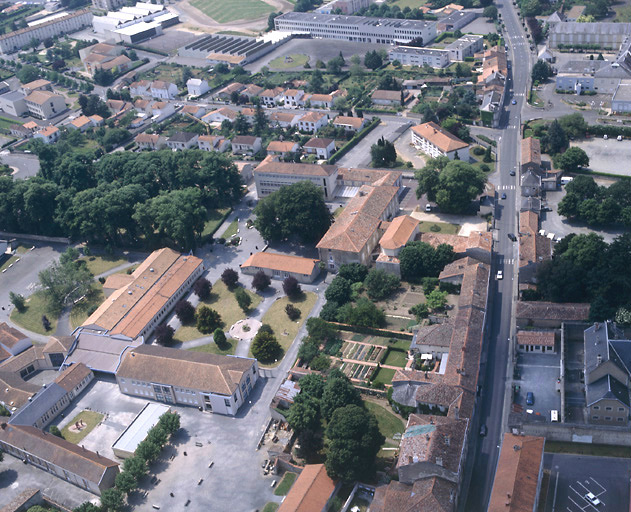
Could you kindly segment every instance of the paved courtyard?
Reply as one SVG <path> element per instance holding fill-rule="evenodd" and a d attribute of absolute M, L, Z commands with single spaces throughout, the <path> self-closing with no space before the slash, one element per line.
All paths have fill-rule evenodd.
<path fill-rule="evenodd" d="M 631 176 L 631 171 L 628 166 L 620 165 L 621 162 L 628 162 L 631 158 L 631 139 L 626 139 L 619 141 L 615 138 L 610 138 L 606 141 L 601 137 L 596 137 L 585 140 L 571 142 L 571 147 L 578 147 L 584 150 L 589 157 L 590 163 L 589 168 L 594 171 L 608 173 L 627 177 Z"/>
<path fill-rule="evenodd" d="M 556 384 L 560 374 L 560 354 L 551 354 L 519 353 L 516 366 L 521 378 L 514 383 L 520 386 L 520 390 L 515 399 L 515 403 L 523 407 L 524 411 L 531 410 L 532 414 L 526 413 L 523 421 L 550 421 L 550 411 L 555 410 L 559 411 L 561 407 L 560 393 L 557 389 Z M 534 394 L 534 406 L 526 406 L 526 395 L 529 391 Z"/>

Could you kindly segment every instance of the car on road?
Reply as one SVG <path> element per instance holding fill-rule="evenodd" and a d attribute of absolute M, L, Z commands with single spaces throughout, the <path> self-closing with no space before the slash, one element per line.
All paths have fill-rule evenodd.
<path fill-rule="evenodd" d="M 510 240 L 516 243 L 517 239 L 516 235 L 512 233 L 508 233 L 507 235 Z"/>
<path fill-rule="evenodd" d="M 496 279 L 498 280 L 502 280 L 503 278 L 503 272 L 502 270 L 498 270 L 496 275 Z"/>
<path fill-rule="evenodd" d="M 488 430 L 486 424 L 482 424 L 480 428 L 480 437 L 485 437 L 487 434 Z"/>
<path fill-rule="evenodd" d="M 533 392 L 528 392 L 526 398 L 526 403 L 529 407 L 530 406 L 534 405 L 534 396 Z"/>
<path fill-rule="evenodd" d="M 596 506 L 600 504 L 601 502 L 593 493 L 589 492 L 584 496 L 584 497 L 591 505 Z"/>
<path fill-rule="evenodd" d="M 516 101 L 514 98 L 511 102 L 512 105 L 516 105 Z"/>
<path fill-rule="evenodd" d="M 507 197 L 506 193 L 502 193 L 501 195 L 501 199 L 503 200 L 507 198 Z"/>
<path fill-rule="evenodd" d="M 431 212 L 432 210 L 432 208 L 430 204 L 426 204 L 425 209 L 426 212 Z"/>
<path fill-rule="evenodd" d="M 515 169 L 511 170 L 509 174 L 511 175 L 509 176 L 514 176 L 516 175 L 516 171 L 514 170 Z"/>

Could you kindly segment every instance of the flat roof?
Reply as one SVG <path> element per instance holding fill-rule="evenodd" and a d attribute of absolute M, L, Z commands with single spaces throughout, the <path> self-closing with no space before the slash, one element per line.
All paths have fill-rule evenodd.
<path fill-rule="evenodd" d="M 621 81 L 613 96 L 612 101 L 631 101 L 631 83 Z"/>
<path fill-rule="evenodd" d="M 82 363 L 92 370 L 107 373 L 114 374 L 117 370 L 126 352 L 142 344 L 144 339 L 140 338 L 129 341 L 115 338 L 104 334 L 81 329 L 75 349 L 68 355 L 64 363 L 66 365 L 73 363 Z"/>
<path fill-rule="evenodd" d="M 139 23 L 126 27 L 115 30 L 119 34 L 132 36 L 152 29 L 156 29 L 160 27 L 160 23 L 155 21 L 151 22 L 143 22 Z"/>
<path fill-rule="evenodd" d="M 150 429 L 157 424 L 162 415 L 170 411 L 170 407 L 166 405 L 148 402 L 130 424 L 117 439 L 112 446 L 113 450 L 120 450 L 131 454 L 135 453 L 138 444 L 145 439 Z"/>
<path fill-rule="evenodd" d="M 388 18 L 379 18 L 363 16 L 353 16 L 313 13 L 311 12 L 288 12 L 278 17 L 277 20 L 285 20 L 303 22 L 314 22 L 324 24 L 329 26 L 334 25 L 356 25 L 397 29 L 420 30 L 435 24 L 434 22 Z"/>

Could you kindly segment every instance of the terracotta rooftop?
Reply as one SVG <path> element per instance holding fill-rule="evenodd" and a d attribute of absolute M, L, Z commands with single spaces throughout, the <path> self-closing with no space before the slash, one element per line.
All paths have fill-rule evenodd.
<path fill-rule="evenodd" d="M 0 370 L 0 403 L 4 404 L 9 410 L 18 409 L 28 402 L 29 398 L 36 394 L 42 387 L 27 382 L 22 379 L 17 372 Z"/>
<path fill-rule="evenodd" d="M 37 133 L 47 137 L 52 135 L 55 133 L 59 132 L 59 129 L 57 127 L 50 125 L 52 126 L 47 126 L 38 131 Z"/>
<path fill-rule="evenodd" d="M 304 144 L 303 148 L 327 148 L 330 144 L 336 142 L 332 139 L 314 137 Z"/>
<path fill-rule="evenodd" d="M 549 346 L 554 347 L 555 343 L 555 335 L 554 331 L 545 331 L 523 330 L 517 331 L 517 342 L 519 345 L 536 346 Z"/>
<path fill-rule="evenodd" d="M 330 102 L 333 100 L 333 96 L 329 94 L 312 94 L 309 99 L 312 102 Z"/>
<path fill-rule="evenodd" d="M 401 248 L 410 240 L 419 224 L 419 221 L 407 215 L 402 215 L 393 219 L 380 240 L 379 244 L 383 249 L 394 250 Z"/>
<path fill-rule="evenodd" d="M 424 138 L 444 152 L 451 152 L 468 147 L 469 145 L 434 122 L 430 122 L 412 127 L 412 131 L 420 137 Z"/>
<path fill-rule="evenodd" d="M 345 126 L 349 126 L 354 129 L 357 130 L 361 129 L 364 120 L 363 118 L 343 116 L 337 116 L 333 122 L 334 125 Z"/>
<path fill-rule="evenodd" d="M 259 137 L 244 135 L 238 135 L 234 137 L 233 136 L 232 142 L 233 144 L 237 144 L 253 146 L 256 142 L 258 138 L 259 141 L 261 139 Z"/>
<path fill-rule="evenodd" d="M 401 91 L 395 90 L 396 91 L 386 90 L 375 90 L 371 96 L 372 100 L 380 100 L 397 101 L 401 101 Z"/>
<path fill-rule="evenodd" d="M 174 84 L 166 81 L 158 80 L 154 80 L 151 85 L 151 89 L 164 90 L 166 90 L 171 86 L 176 84 Z"/>
<path fill-rule="evenodd" d="M 552 241 L 548 238 L 537 233 L 527 233 L 520 233 L 519 244 L 519 266 L 523 267 L 533 263 L 537 264 L 552 259 Z"/>
<path fill-rule="evenodd" d="M 262 97 L 275 98 L 283 94 L 284 90 L 282 87 L 275 87 L 277 88 L 270 89 L 266 89 L 260 93 L 261 98 Z"/>
<path fill-rule="evenodd" d="M 300 114 L 288 112 L 274 112 L 269 115 L 269 121 L 275 121 L 281 123 L 291 123 L 296 117 L 300 116 Z"/>
<path fill-rule="evenodd" d="M 265 173 L 310 176 L 330 176 L 337 171 L 337 166 L 333 165 L 323 165 L 298 163 L 278 162 L 272 161 L 270 162 L 263 162 L 254 169 L 254 174 Z"/>
<path fill-rule="evenodd" d="M 66 369 L 53 381 L 69 393 L 87 377 L 93 373 L 84 363 L 73 364 L 73 365 Z"/>
<path fill-rule="evenodd" d="M 575 321 L 585 321 L 589 318 L 590 304 L 586 303 L 558 303 L 538 301 L 518 301 L 516 307 L 516 317 L 525 319 L 538 320 Z"/>
<path fill-rule="evenodd" d="M 251 267 L 268 269 L 301 274 L 306 275 L 311 275 L 318 264 L 319 260 L 289 255 L 266 252 L 258 252 L 250 256 L 241 266 L 241 268 Z"/>
<path fill-rule="evenodd" d="M 519 221 L 519 228 L 520 232 L 529 232 L 534 234 L 539 232 L 539 216 L 536 212 L 529 210 L 520 212 Z"/>
<path fill-rule="evenodd" d="M 304 91 L 299 89 L 288 89 L 284 91 L 283 95 L 287 97 L 294 97 L 302 93 L 304 94 Z"/>
<path fill-rule="evenodd" d="M 40 345 L 36 345 L 30 347 L 24 351 L 4 362 L 0 364 L 0 371 L 18 372 L 38 360 L 44 360 L 43 349 Z"/>
<path fill-rule="evenodd" d="M 336 486 L 335 482 L 327 475 L 324 464 L 308 464 L 303 469 L 280 506 L 277 512 L 321 512 L 325 507 Z"/>
<path fill-rule="evenodd" d="M 35 90 L 44 87 L 50 86 L 53 84 L 49 81 L 44 79 L 37 79 L 35 80 L 30 82 L 22 86 L 25 89 Z"/>
<path fill-rule="evenodd" d="M 29 95 L 25 97 L 25 101 L 41 105 L 47 102 L 53 97 L 62 97 L 52 92 L 48 91 L 32 91 Z"/>
<path fill-rule="evenodd" d="M 339 168 L 338 181 L 342 181 L 348 187 L 352 182 L 355 187 L 357 182 L 364 184 L 369 184 L 375 186 L 395 186 L 397 182 L 402 176 L 402 171 L 397 171 L 376 169 L 354 168 Z"/>
<path fill-rule="evenodd" d="M 420 240 L 429 244 L 435 248 L 442 244 L 447 244 L 452 246 L 455 254 L 463 254 L 470 249 L 480 249 L 491 253 L 493 240 L 491 232 L 481 232 L 473 231 L 468 236 L 464 236 L 449 234 L 436 233 L 430 232 L 421 234 Z"/>
<path fill-rule="evenodd" d="M 157 134 L 139 133 L 135 138 L 135 142 L 140 143 L 157 144 L 161 136 Z M 107 277 L 106 283 L 112 278 L 118 274 L 113 274 Z M 105 286 L 111 288 L 115 286 Z"/>
<path fill-rule="evenodd" d="M 5 347 L 12 348 L 20 341 L 29 337 L 18 330 L 10 326 L 6 322 L 2 322 L 0 325 L 0 344 L 4 345 Z"/>
<path fill-rule="evenodd" d="M 370 512 L 453 512 L 455 503 L 456 489 L 456 484 L 437 477 L 431 477 L 418 480 L 411 485 L 393 481 L 376 489 L 370 508 Z"/>
<path fill-rule="evenodd" d="M 528 137 L 521 141 L 521 165 L 534 164 L 541 167 L 541 153 L 540 140 L 532 137 Z"/>
<path fill-rule="evenodd" d="M 417 402 L 427 404 L 438 405 L 448 409 L 463 392 L 460 388 L 443 383 L 435 383 L 437 384 L 424 385 L 419 387 L 416 393 L 415 398 Z"/>
<path fill-rule="evenodd" d="M 232 356 L 225 356 L 216 354 L 190 351 L 143 344 L 127 353 L 116 374 L 118 378 L 126 378 L 149 382 L 157 382 L 183 388 L 201 390 L 227 396 L 231 395 L 238 387 L 243 375 L 251 370 L 256 363 L 254 359 Z"/>
<path fill-rule="evenodd" d="M 311 111 L 301 117 L 299 121 L 305 123 L 309 122 L 314 123 L 316 123 L 327 116 L 327 114 L 321 112 Z"/>
<path fill-rule="evenodd" d="M 236 119 L 238 113 L 232 109 L 227 107 L 222 107 L 211 112 L 205 116 L 203 117 L 206 117 L 214 114 L 218 114 L 232 120 Z"/>
<path fill-rule="evenodd" d="M 468 266 L 477 263 L 475 259 L 468 257 L 458 259 L 451 263 L 445 266 L 443 270 L 439 275 L 439 280 L 456 277 L 459 276 L 463 276 L 465 271 Z"/>
<path fill-rule="evenodd" d="M 268 152 L 276 152 L 281 153 L 292 152 L 297 144 L 296 142 L 288 141 L 281 141 L 275 140 L 270 142 L 267 148 L 266 148 Z"/>
<path fill-rule="evenodd" d="M 537 501 L 539 477 L 543 460 L 545 437 L 517 436 L 505 432 L 488 508 L 488 512 L 532 512 Z"/>
<path fill-rule="evenodd" d="M 74 342 L 74 337 L 70 336 L 51 336 L 46 344 L 43 349 L 43 353 L 68 352 L 72 346 Z"/>
<path fill-rule="evenodd" d="M 245 87 L 245 85 L 241 83 L 237 82 L 236 82 L 229 84 L 218 91 L 217 94 L 231 94 L 234 92 L 238 92 L 242 91 Z"/>
<path fill-rule="evenodd" d="M 91 120 L 88 116 L 82 115 L 74 120 L 69 124 L 71 124 L 77 128 L 80 128 L 87 125 L 91 124 Z"/>

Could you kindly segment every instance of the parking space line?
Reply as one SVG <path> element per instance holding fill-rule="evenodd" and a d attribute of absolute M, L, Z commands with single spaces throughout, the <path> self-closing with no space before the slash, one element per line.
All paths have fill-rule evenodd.
<path fill-rule="evenodd" d="M 589 477 L 590 479 L 591 480 L 603 490 L 598 494 L 596 495 L 599 496 L 600 494 L 604 494 L 606 491 L 607 490 L 592 477 Z"/>

